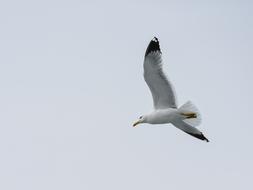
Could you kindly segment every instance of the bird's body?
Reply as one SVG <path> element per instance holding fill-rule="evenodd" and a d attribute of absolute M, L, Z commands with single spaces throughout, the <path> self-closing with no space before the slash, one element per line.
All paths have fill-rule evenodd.
<path fill-rule="evenodd" d="M 158 39 L 155 36 L 151 41 L 146 51 L 144 59 L 144 78 L 146 82 L 150 89 L 153 99 L 154 111 L 149 114 L 140 117 L 138 121 L 134 123 L 134 127 L 135 126 L 141 123 L 158 124 L 165 124 L 170 123 L 185 132 L 199 139 L 204 140 L 208 142 L 208 139 L 195 127 L 200 124 L 201 118 L 198 109 L 189 101 L 184 104 L 178 108 L 177 105 L 175 93 L 173 88 L 171 84 L 164 73 L 162 67 L 162 60 L 160 47 Z"/>
<path fill-rule="evenodd" d="M 177 109 L 173 108 L 169 108 L 165 109 L 155 110 L 149 114 L 145 115 L 147 118 L 147 123 L 152 124 L 161 124 L 172 123 L 176 118 L 180 118 L 180 115 Z"/>

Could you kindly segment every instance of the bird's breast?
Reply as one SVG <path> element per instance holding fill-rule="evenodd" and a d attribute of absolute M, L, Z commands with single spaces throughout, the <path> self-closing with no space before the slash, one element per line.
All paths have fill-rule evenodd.
<path fill-rule="evenodd" d="M 164 110 L 160 110 L 154 111 L 154 112 L 150 114 L 148 121 L 148 123 L 153 124 L 158 124 L 171 123 L 175 118 L 177 114 L 176 115 L 176 110 L 172 109 L 166 109 Z"/>

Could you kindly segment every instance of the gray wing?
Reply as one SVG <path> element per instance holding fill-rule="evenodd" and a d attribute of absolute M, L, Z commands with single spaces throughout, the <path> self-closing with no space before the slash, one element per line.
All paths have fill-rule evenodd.
<path fill-rule="evenodd" d="M 155 36 L 151 41 L 147 49 L 145 54 L 144 65 L 144 78 L 151 91 L 153 99 L 154 108 L 156 109 L 177 108 L 175 93 L 171 84 L 164 73 L 162 67 L 162 61 L 161 52 L 158 39 Z"/>
<path fill-rule="evenodd" d="M 204 136 L 202 132 L 201 132 L 196 128 L 188 124 L 181 120 L 177 120 L 177 121 L 172 122 L 172 124 L 186 133 L 201 140 L 206 140 L 204 141 L 209 142 L 209 140 Z"/>

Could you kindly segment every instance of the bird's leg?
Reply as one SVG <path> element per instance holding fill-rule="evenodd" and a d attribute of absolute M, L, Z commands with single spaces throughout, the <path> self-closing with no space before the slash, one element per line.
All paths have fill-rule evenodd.
<path fill-rule="evenodd" d="M 189 112 L 187 113 L 181 113 L 181 115 L 186 116 L 187 119 L 193 118 L 197 118 L 197 114 L 193 112 Z"/>

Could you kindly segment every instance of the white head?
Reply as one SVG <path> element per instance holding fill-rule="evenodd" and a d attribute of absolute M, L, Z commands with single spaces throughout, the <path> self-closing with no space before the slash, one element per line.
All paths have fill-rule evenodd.
<path fill-rule="evenodd" d="M 140 116 L 138 120 L 139 121 L 136 121 L 133 125 L 133 127 L 135 127 L 139 124 L 144 123 L 146 123 L 146 116 L 144 115 L 145 116 Z"/>

